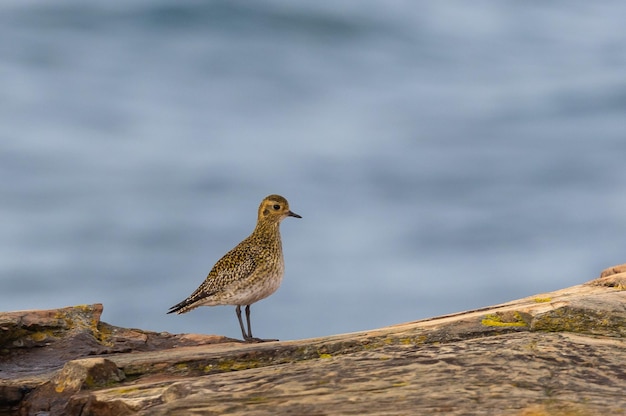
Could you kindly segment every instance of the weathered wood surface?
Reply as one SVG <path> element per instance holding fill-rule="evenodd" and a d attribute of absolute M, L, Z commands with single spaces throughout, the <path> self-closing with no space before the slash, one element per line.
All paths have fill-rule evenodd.
<path fill-rule="evenodd" d="M 294 341 L 247 344 L 219 336 L 176 335 L 113 327 L 99 321 L 102 305 L 96 305 L 55 310 L 0 313 L 0 413 L 30 415 L 189 415 L 196 414 L 295 415 L 379 414 L 514 415 L 593 415 L 626 414 L 626 264 L 605 270 L 601 277 L 585 284 L 485 308 L 363 332 Z"/>

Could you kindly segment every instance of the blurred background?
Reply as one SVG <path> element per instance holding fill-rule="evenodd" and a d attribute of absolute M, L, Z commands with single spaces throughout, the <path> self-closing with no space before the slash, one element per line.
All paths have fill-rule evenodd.
<path fill-rule="evenodd" d="M 596 277 L 603 268 L 626 262 L 626 25 L 626 2 L 372 1 L 325 1 L 295 3 L 284 0 L 240 1 L 22 0 L 1 2 L 0 11 L 0 311 L 49 308 L 103 302 L 105 322 L 157 331 L 210 333 L 241 337 L 233 306 L 201 308 L 181 316 L 164 313 L 195 290 L 218 259 L 253 230 L 260 199 L 273 192 L 285 196 L 302 220 L 287 218 L 281 225 L 287 273 L 279 292 L 251 307 L 254 335 L 292 339 L 363 330 L 490 305 L 582 283 Z"/>

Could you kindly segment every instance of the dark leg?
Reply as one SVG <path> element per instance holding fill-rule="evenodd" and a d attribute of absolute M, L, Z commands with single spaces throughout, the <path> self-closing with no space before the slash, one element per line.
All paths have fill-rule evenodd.
<path fill-rule="evenodd" d="M 246 334 L 242 320 L 241 313 L 241 309 L 240 305 L 237 305 L 236 310 L 237 317 L 238 319 L 244 340 L 246 340 L 248 339 L 248 335 Z M 248 327 L 249 325 L 249 316 L 248 318 Z M 247 310 L 247 315 L 249 315 L 248 311 Z"/>
<path fill-rule="evenodd" d="M 246 305 L 245 311 L 247 324 L 247 331 L 248 329 L 247 335 L 244 329 L 243 323 L 241 319 L 241 310 L 239 305 L 236 310 L 240 324 L 244 340 L 244 341 L 249 342 L 264 342 L 279 341 L 276 339 L 264 339 L 256 338 L 252 336 L 251 326 L 250 313 L 250 305 Z"/>
<path fill-rule="evenodd" d="M 253 338 L 251 330 L 250 313 L 250 305 L 246 305 L 246 306 L 245 310 L 247 323 L 248 337 L 252 339 Z"/>

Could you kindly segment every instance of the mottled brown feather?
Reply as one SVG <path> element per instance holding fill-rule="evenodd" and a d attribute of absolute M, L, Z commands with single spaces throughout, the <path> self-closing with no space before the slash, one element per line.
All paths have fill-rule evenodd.
<path fill-rule="evenodd" d="M 280 285 L 284 271 L 284 264 L 279 226 L 281 220 L 288 216 L 301 217 L 290 211 L 287 200 L 279 195 L 270 195 L 263 200 L 259 206 L 257 224 L 252 234 L 245 239 L 220 259 L 214 266 L 202 284 L 187 298 L 171 308 L 168 313 L 185 313 L 199 306 L 232 305 L 249 305 L 272 294 Z"/>

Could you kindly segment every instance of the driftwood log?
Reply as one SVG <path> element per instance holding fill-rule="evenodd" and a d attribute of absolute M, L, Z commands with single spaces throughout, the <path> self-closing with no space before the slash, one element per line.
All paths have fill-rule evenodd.
<path fill-rule="evenodd" d="M 584 284 L 485 308 L 367 331 L 305 340 L 249 344 L 219 336 L 158 333 L 112 326 L 100 321 L 102 304 L 57 309 L 0 313 L 0 415 L 218 415 L 225 414 L 258 415 L 372 415 L 376 414 L 515 415 L 601 415 L 626 414 L 626 264 L 605 270 L 599 278 Z"/>

